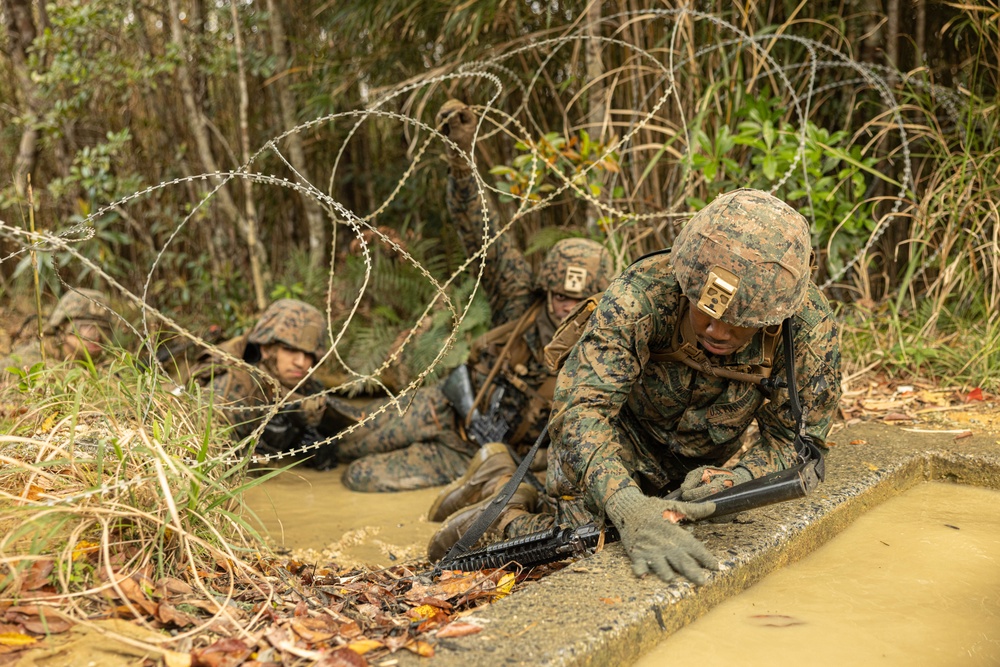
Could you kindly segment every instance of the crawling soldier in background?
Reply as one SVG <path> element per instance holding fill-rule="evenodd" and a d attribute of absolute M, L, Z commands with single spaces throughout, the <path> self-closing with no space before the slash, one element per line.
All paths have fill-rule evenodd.
<path fill-rule="evenodd" d="M 542 353 L 556 327 L 580 300 L 605 288 L 615 273 L 610 253 L 596 241 L 579 238 L 566 239 L 554 244 L 534 278 L 525 257 L 515 248 L 507 234 L 497 238 L 484 258 L 483 286 L 491 306 L 494 328 L 475 342 L 468 363 L 456 371 L 466 375 L 469 401 L 446 396 L 444 388 L 463 383 L 457 375 L 440 385 L 424 387 L 400 403 L 407 411 L 401 416 L 391 407 L 366 428 L 348 437 L 338 450 L 342 461 L 353 461 L 344 473 L 344 483 L 350 490 L 371 492 L 400 491 L 447 484 L 471 469 L 471 475 L 483 468 L 472 484 L 463 484 L 462 503 L 477 499 L 483 493 L 490 493 L 495 482 L 517 466 L 502 441 L 521 451 L 529 448 L 548 419 L 555 378 L 544 365 Z M 447 195 L 448 211 L 470 256 L 479 251 L 486 223 L 492 236 L 497 232 L 492 220 L 486 218 L 468 161 L 477 120 L 471 108 L 456 100 L 448 100 L 438 113 L 438 124 L 459 150 L 449 146 L 446 152 L 450 168 Z M 439 520 L 451 512 L 455 499 L 436 504 L 431 519 Z M 476 419 L 489 423 L 476 434 Z"/>
<path fill-rule="evenodd" d="M 111 311 L 106 297 L 102 292 L 91 289 L 71 289 L 61 298 L 44 326 L 42 343 L 44 347 L 46 360 L 53 362 L 90 359 L 95 362 L 104 354 L 103 346 L 109 341 L 111 333 Z M 25 370 L 42 360 L 38 340 L 31 340 L 20 345 L 12 351 L 8 358 L 0 361 L 0 372 L 12 365 Z"/>
<path fill-rule="evenodd" d="M 354 421 L 354 411 L 340 400 L 328 395 L 318 395 L 325 389 L 319 381 L 307 376 L 319 358 L 324 354 L 327 335 L 326 320 L 318 309 L 299 300 L 282 298 L 269 306 L 250 332 L 220 344 L 219 349 L 253 366 L 253 371 L 231 363 L 219 355 L 208 353 L 202 357 L 193 375 L 206 389 L 219 410 L 232 425 L 236 438 L 243 439 L 255 431 L 275 403 L 282 398 L 286 403 L 267 423 L 253 452 L 259 455 L 278 454 L 326 439 Z M 305 465 L 324 469 L 335 465 L 336 443 L 330 443 L 313 452 Z"/>

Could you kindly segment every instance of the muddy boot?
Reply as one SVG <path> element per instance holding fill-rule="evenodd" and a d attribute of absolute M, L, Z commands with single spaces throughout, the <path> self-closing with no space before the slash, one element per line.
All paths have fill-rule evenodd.
<path fill-rule="evenodd" d="M 478 502 L 484 498 L 493 495 L 513 474 L 517 467 L 512 458 L 506 445 L 502 443 L 488 443 L 477 451 L 463 476 L 445 487 L 435 499 L 428 512 L 428 521 L 442 521 L 458 510 Z"/>
<path fill-rule="evenodd" d="M 496 493 L 474 504 L 459 510 L 447 518 L 442 526 L 432 537 L 428 545 L 428 557 L 431 562 L 436 562 L 441 559 L 471 526 L 476 519 L 494 499 L 500 490 Z M 491 525 L 492 529 L 501 534 L 508 524 L 516 518 L 533 512 L 537 503 L 538 491 L 529 483 L 522 483 L 517 488 L 505 507 Z"/>

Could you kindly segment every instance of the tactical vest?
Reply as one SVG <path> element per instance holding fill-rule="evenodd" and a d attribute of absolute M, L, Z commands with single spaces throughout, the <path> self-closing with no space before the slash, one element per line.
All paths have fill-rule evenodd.
<path fill-rule="evenodd" d="M 709 358 L 697 345 L 697 341 L 688 312 L 690 305 L 686 297 L 682 295 L 678 318 L 679 326 L 675 328 L 670 348 L 663 351 L 650 351 L 650 361 L 657 362 L 671 361 L 684 364 L 703 374 L 754 384 L 760 386 L 762 379 L 770 377 L 776 348 L 779 341 L 782 328 L 780 324 L 763 328 L 760 332 L 762 339 L 762 358 L 760 364 L 751 366 L 744 371 L 735 371 L 719 365 Z M 556 330 L 552 340 L 544 349 L 544 360 L 550 372 L 555 376 L 564 364 L 569 353 L 581 336 L 602 295 L 596 294 L 581 302 Z"/>
<path fill-rule="evenodd" d="M 545 306 L 545 300 L 540 300 L 535 303 L 519 318 L 488 331 L 475 342 L 468 363 L 478 377 L 484 378 L 479 387 L 472 407 L 482 411 L 497 377 L 502 377 L 509 385 L 528 397 L 527 405 L 521 414 L 519 423 L 509 439 L 509 443 L 519 443 L 524 437 L 529 428 L 551 407 L 556 378 L 556 373 L 547 373 L 541 383 L 529 374 L 529 365 L 533 361 L 545 369 L 544 361 L 528 346 L 523 334 L 533 325 Z M 470 409 L 469 418 L 474 413 Z"/>

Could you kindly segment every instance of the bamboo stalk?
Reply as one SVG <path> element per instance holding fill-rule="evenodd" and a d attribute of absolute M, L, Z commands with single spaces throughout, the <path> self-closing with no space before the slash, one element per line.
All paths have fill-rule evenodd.
<path fill-rule="evenodd" d="M 37 334 L 41 359 L 45 362 L 45 348 L 43 334 L 43 321 L 41 303 L 41 294 L 38 263 L 34 243 L 29 251 L 32 269 L 35 297 L 36 316 L 37 328 Z M 26 175 L 26 188 L 29 207 L 29 231 L 34 235 L 36 230 L 35 226 L 33 192 L 31 182 L 31 176 L 30 173 Z"/>

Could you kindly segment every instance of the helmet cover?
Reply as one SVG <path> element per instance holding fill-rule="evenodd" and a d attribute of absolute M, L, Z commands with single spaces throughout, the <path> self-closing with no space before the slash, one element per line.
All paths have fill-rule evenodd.
<path fill-rule="evenodd" d="M 758 328 L 778 324 L 798 310 L 804 300 L 810 277 L 811 242 L 809 225 L 804 217 L 784 202 L 766 192 L 750 189 L 740 189 L 719 196 L 691 218 L 678 235 L 672 251 L 672 262 L 681 290 L 695 307 L 714 318 L 735 326 Z"/>

